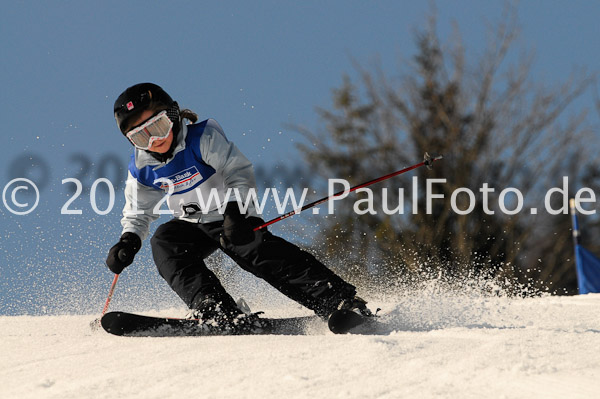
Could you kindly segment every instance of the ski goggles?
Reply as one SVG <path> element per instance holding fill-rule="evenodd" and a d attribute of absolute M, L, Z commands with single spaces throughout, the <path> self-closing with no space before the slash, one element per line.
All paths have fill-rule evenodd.
<path fill-rule="evenodd" d="M 167 111 L 162 111 L 151 118 L 141 125 L 126 133 L 126 137 L 133 143 L 136 148 L 143 150 L 147 150 L 153 145 L 154 141 L 165 139 L 168 135 L 173 126 L 173 123 L 167 115 Z"/>

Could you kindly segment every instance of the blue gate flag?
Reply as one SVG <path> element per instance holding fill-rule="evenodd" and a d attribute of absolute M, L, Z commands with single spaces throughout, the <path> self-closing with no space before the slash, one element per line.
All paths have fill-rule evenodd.
<path fill-rule="evenodd" d="M 600 293 L 600 260 L 593 254 L 582 246 L 577 244 L 575 249 L 576 255 L 576 264 L 579 292 L 580 294 L 595 293 Z"/>
<path fill-rule="evenodd" d="M 580 242 L 580 233 L 574 201 L 572 198 L 570 204 L 573 226 L 573 234 L 575 249 L 575 255 L 579 294 L 596 293 L 600 293 L 600 259 L 581 245 Z"/>

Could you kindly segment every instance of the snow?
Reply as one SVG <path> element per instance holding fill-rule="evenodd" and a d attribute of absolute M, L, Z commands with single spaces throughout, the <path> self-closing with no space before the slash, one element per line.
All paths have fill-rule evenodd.
<path fill-rule="evenodd" d="M 98 315 L 0 316 L 0 398 L 365 398 L 600 398 L 600 294 L 571 297 L 545 297 L 520 299 L 434 292 L 412 292 L 374 304 L 389 310 L 381 317 L 390 327 L 371 335 L 334 335 L 319 323 L 302 336 L 272 336 L 137 338 L 112 336 L 101 331 L 92 332 L 88 324 Z M 297 307 L 266 309 L 269 316 L 309 314 Z M 182 309 L 169 309 L 159 313 L 180 315 Z"/>

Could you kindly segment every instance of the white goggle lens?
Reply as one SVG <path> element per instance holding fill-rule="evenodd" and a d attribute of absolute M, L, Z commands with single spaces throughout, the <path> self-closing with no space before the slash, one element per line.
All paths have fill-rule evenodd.
<path fill-rule="evenodd" d="M 162 111 L 140 126 L 133 129 L 126 134 L 127 137 L 137 148 L 146 150 L 150 148 L 154 141 L 166 138 L 173 126 L 173 122 L 167 116 L 166 111 Z"/>

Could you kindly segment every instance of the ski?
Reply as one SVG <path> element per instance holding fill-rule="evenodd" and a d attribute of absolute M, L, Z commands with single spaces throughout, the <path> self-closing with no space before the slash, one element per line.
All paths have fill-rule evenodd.
<path fill-rule="evenodd" d="M 131 313 L 115 311 L 106 313 L 100 320 L 101 325 L 108 333 L 120 336 L 151 337 L 196 336 L 241 335 L 300 335 L 304 334 L 308 326 L 321 320 L 316 316 L 309 316 L 285 318 L 259 318 L 261 324 L 255 328 L 232 332 L 210 325 L 202 324 L 200 320 L 191 319 L 145 316 Z"/>

